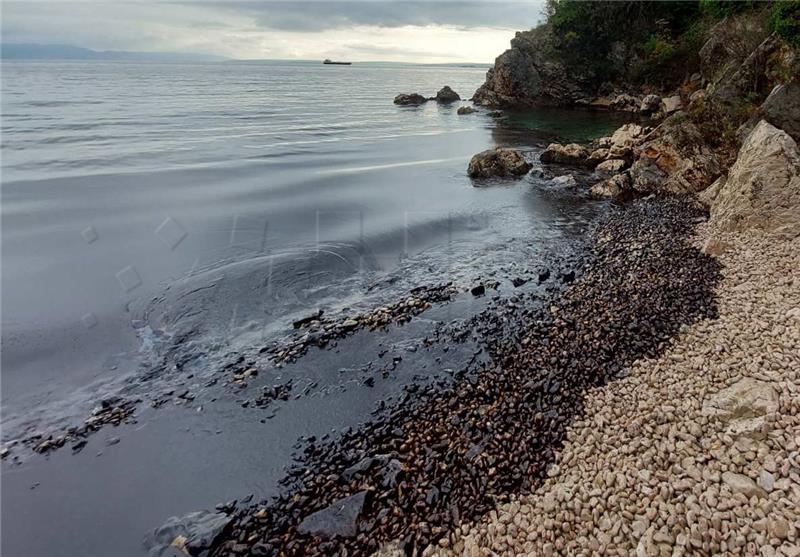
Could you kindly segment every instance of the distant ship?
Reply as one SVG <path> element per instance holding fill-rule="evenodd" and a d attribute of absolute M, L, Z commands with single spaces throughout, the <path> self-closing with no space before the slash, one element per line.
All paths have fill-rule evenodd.
<path fill-rule="evenodd" d="M 351 62 L 347 62 L 333 61 L 329 59 L 325 59 L 322 64 L 331 65 L 351 65 Z"/>

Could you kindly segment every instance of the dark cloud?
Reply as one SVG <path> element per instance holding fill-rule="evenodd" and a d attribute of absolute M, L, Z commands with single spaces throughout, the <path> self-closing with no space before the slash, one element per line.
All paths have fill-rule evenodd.
<path fill-rule="evenodd" d="M 386 27 L 449 25 L 466 28 L 485 27 L 517 29 L 531 27 L 540 20 L 543 0 L 531 0 L 523 2 L 477 1 L 464 2 L 448 1 L 275 1 L 255 2 L 218 0 L 210 4 L 223 10 L 253 17 L 259 27 L 287 31 L 313 32 L 337 28 L 346 28 L 360 25 Z"/>

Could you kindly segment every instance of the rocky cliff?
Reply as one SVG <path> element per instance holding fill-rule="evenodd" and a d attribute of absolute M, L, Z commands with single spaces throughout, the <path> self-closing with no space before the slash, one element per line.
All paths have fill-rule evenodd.
<path fill-rule="evenodd" d="M 487 73 L 486 81 L 474 94 L 473 101 L 477 104 L 488 106 L 568 105 L 591 94 L 592 86 L 591 76 L 580 74 L 557 59 L 553 54 L 550 44 L 550 30 L 546 27 L 541 27 L 528 31 L 518 32 L 511 42 L 511 47 L 497 58 L 493 67 Z"/>

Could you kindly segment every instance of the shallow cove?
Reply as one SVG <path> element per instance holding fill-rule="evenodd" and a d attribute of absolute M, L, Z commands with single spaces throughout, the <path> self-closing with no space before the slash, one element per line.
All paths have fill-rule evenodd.
<path fill-rule="evenodd" d="M 464 294 L 384 333 L 359 333 L 283 369 L 264 368 L 244 389 L 233 383 L 224 366 L 239 353 L 254 358 L 260 348 L 291 332 L 291 320 L 322 308 L 329 314 L 356 312 L 393 302 L 416 286 L 453 280 L 462 290 L 477 281 L 499 280 L 501 295 L 513 295 L 512 279 L 537 276 L 540 266 L 554 267 L 575 256 L 585 227 L 603 207 L 536 175 L 475 189 L 464 174 L 470 155 L 495 145 L 515 145 L 535 153 L 553 137 L 483 112 L 458 117 L 457 105 L 402 108 L 390 104 L 394 94 L 409 89 L 431 94 L 446 82 L 466 97 L 483 80 L 483 69 L 369 66 L 340 68 L 301 65 L 4 63 L 3 128 L 3 436 L 9 438 L 81 422 L 100 398 L 114 392 L 141 399 L 136 424 L 101 430 L 76 456 L 67 447 L 44 458 L 13 448 L 26 462 L 3 461 L 3 551 L 15 554 L 140 555 L 142 535 L 168 518 L 253 493 L 259 498 L 273 494 L 298 438 L 353 427 L 409 383 L 445 376 L 475 356 L 473 346 L 428 352 L 419 347 L 443 324 L 465 320 L 482 309 L 495 291 L 480 299 Z M 242 407 L 262 389 L 292 380 L 291 398 L 263 408 Z M 574 112 L 575 126 L 607 134 L 618 122 L 601 115 Z M 324 99 L 297 91 L 328 91 Z M 124 271 L 134 268 L 140 284 Z M 148 403 L 166 400 L 157 410 Z M 177 397 L 188 390 L 195 399 Z"/>

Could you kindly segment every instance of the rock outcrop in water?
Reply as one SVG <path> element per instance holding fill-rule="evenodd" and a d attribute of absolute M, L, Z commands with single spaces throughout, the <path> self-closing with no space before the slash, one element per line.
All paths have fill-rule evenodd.
<path fill-rule="evenodd" d="M 397 95 L 394 99 L 394 104 L 403 105 L 417 105 L 426 103 L 428 99 L 418 93 L 404 93 Z"/>
<path fill-rule="evenodd" d="M 458 93 L 457 93 L 448 86 L 446 84 L 443 88 L 438 91 L 434 99 L 438 102 L 446 104 L 461 100 L 461 98 Z"/>
<path fill-rule="evenodd" d="M 483 178 L 502 177 L 521 176 L 526 174 L 533 166 L 528 162 L 520 151 L 514 149 L 504 148 L 497 148 L 484 151 L 473 156 L 468 167 L 468 175 L 472 178 Z"/>
<path fill-rule="evenodd" d="M 563 145 L 556 143 L 552 143 L 541 153 L 540 158 L 541 162 L 551 163 L 578 165 L 585 165 L 589 157 L 588 151 L 580 145 L 576 144 L 571 144 Z"/>

